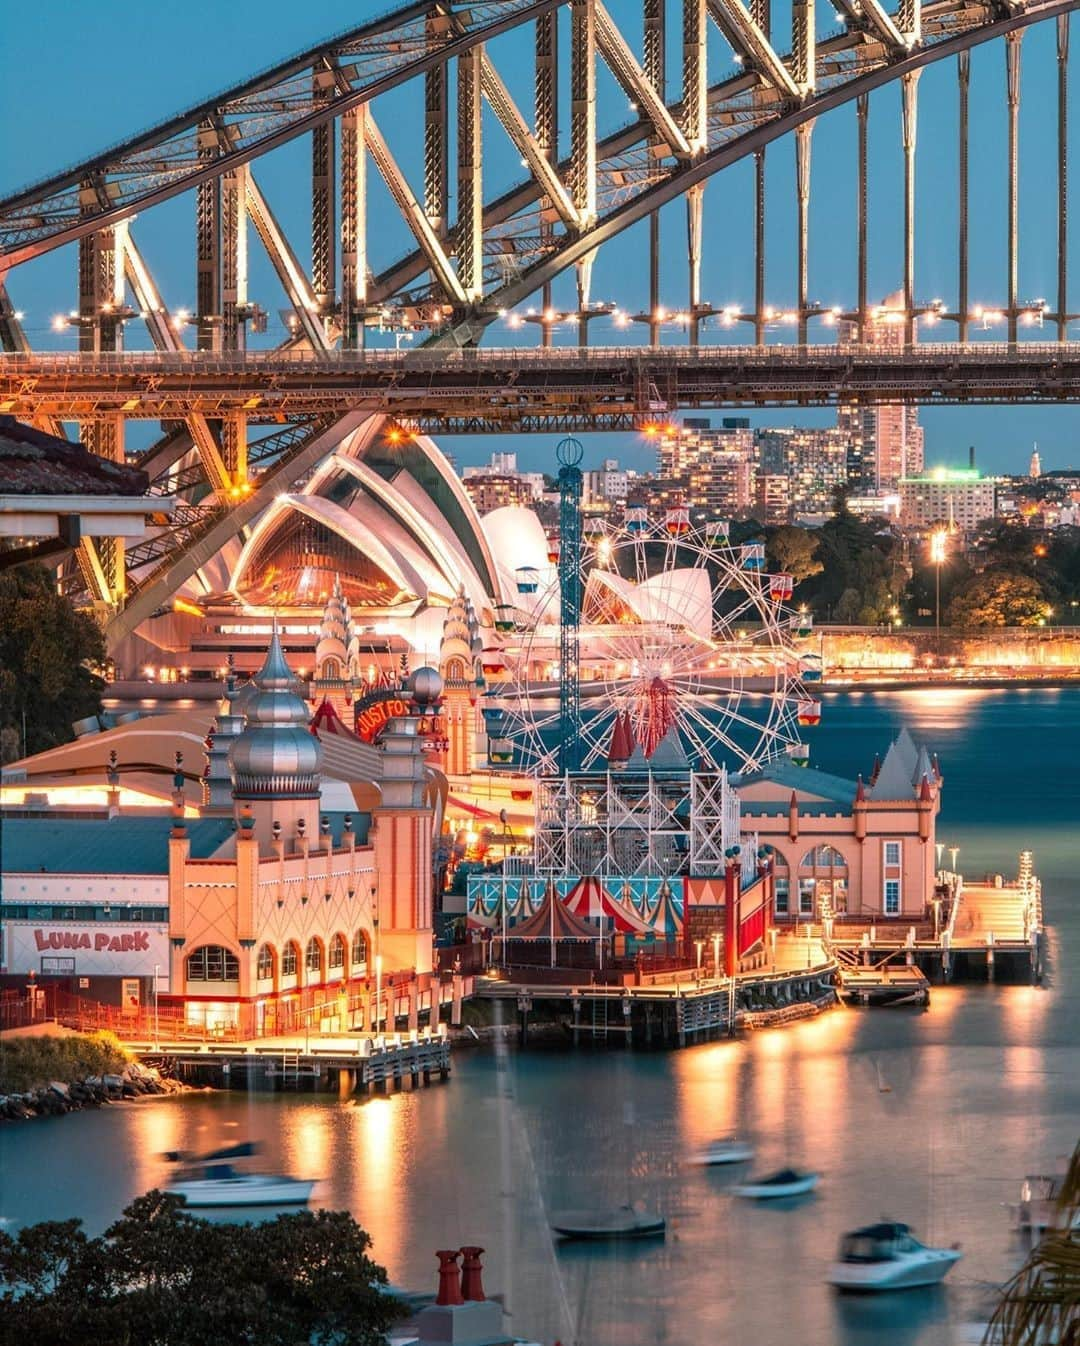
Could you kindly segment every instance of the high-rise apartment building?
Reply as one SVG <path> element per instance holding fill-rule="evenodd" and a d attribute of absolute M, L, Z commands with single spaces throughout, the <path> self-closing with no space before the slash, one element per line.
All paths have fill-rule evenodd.
<path fill-rule="evenodd" d="M 835 492 L 847 483 L 848 440 L 842 430 L 831 428 L 785 427 L 759 429 L 755 436 L 758 472 L 763 476 L 782 476 L 787 480 L 787 517 L 783 520 L 767 520 L 780 522 L 831 513 Z M 779 503 L 773 488 L 774 508 Z"/>
<path fill-rule="evenodd" d="M 754 507 L 756 460 L 754 434 L 746 418 L 724 417 L 718 429 L 713 429 L 708 418 L 686 418 L 683 424 L 662 435 L 658 447 L 659 477 L 683 482 L 686 503 L 691 509 L 716 516 L 733 518 L 748 514 Z"/>
<path fill-rule="evenodd" d="M 848 483 L 855 489 L 875 491 L 895 489 L 902 478 L 922 474 L 924 463 L 923 429 L 918 425 L 918 409 L 913 406 L 866 406 L 846 404 L 838 409 L 838 428 L 848 442 Z M 871 315 L 864 344 L 883 351 L 902 351 L 904 343 L 903 295 L 899 292 L 889 296 Z M 858 339 L 858 330 L 854 322 L 842 325 L 839 337 L 841 345 L 855 344 Z"/>

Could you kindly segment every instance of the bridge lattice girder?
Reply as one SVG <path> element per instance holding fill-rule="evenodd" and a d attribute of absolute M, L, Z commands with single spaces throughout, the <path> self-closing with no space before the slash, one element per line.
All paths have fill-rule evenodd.
<path fill-rule="evenodd" d="M 511 307 L 571 265 L 585 266 L 598 245 L 729 164 L 860 93 L 978 43 L 1072 11 L 1080 0 L 1032 0 L 1028 3 L 906 0 L 892 17 L 874 0 L 848 0 L 843 31 L 817 42 L 811 0 L 796 0 L 790 54 L 780 55 L 765 24 L 739 0 L 684 0 L 682 89 L 672 101 L 640 65 L 601 0 L 476 0 L 451 5 L 439 0 L 410 6 L 311 50 L 85 164 L 0 202 L 0 272 L 61 245 L 119 224 L 149 206 L 200 185 L 239 180 L 241 196 L 281 278 L 303 337 L 318 349 L 344 331 L 334 281 L 332 147 L 319 128 L 363 110 L 358 142 L 349 148 L 343 120 L 342 166 L 352 164 L 340 194 L 353 218 L 340 220 L 341 242 L 352 246 L 352 308 L 406 303 L 453 315 L 437 342 L 475 340 L 497 307 Z M 539 71 L 542 27 L 561 6 L 571 9 L 571 75 L 580 86 L 570 108 L 572 156 L 552 164 L 549 79 L 530 129 L 482 44 L 514 27 L 536 24 Z M 446 222 L 446 67 L 458 63 L 458 142 L 475 120 L 476 100 L 485 96 L 531 171 L 516 187 L 479 206 L 480 163 L 477 147 L 458 155 L 459 218 L 453 228 Z M 305 132 L 314 134 L 313 279 L 306 275 L 250 173 L 251 161 Z M 357 158 L 370 157 L 384 178 L 417 244 L 412 252 L 378 276 L 356 275 L 357 227 L 365 235 L 364 201 L 357 201 Z M 379 93 L 422 78 L 430 106 L 425 125 L 426 201 L 416 198 L 375 123 L 373 104 Z M 604 60 L 640 110 L 638 120 L 601 140 L 597 137 L 595 63 Z M 706 79 L 703 24 L 711 16 L 745 65 L 741 74 L 710 86 Z"/>

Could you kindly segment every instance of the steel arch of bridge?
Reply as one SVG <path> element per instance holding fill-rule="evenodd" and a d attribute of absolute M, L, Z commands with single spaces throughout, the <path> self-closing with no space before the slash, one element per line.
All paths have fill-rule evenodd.
<path fill-rule="evenodd" d="M 794 0 L 791 53 L 782 57 L 771 40 L 767 0 L 682 0 L 683 79 L 677 100 L 667 99 L 663 68 L 666 0 L 644 0 L 645 52 L 639 63 L 601 0 L 425 0 L 331 40 L 69 171 L 0 201 L 0 273 L 73 240 L 103 239 L 147 206 L 199 187 L 198 210 L 216 214 L 234 246 L 235 212 L 250 214 L 296 311 L 298 336 L 315 346 L 354 341 L 371 310 L 395 301 L 443 319 L 435 343 L 475 341 L 499 308 L 512 306 L 573 265 L 578 269 L 580 308 L 588 305 L 590 261 L 598 246 L 677 196 L 689 194 L 691 322 L 700 303 L 701 183 L 791 130 L 797 134 L 800 214 L 800 335 L 807 321 L 805 207 L 809 192 L 810 129 L 816 117 L 895 79 L 904 83 L 904 157 L 914 161 L 917 73 L 927 64 L 957 54 L 999 35 L 1010 40 L 1010 108 L 1019 101 L 1019 35 L 1032 23 L 1059 17 L 1059 63 L 1068 62 L 1067 17 L 1080 0 L 1033 0 L 1029 3 L 904 0 L 892 16 L 875 0 L 838 0 L 847 22 L 840 33 L 819 42 L 814 32 L 814 0 Z M 313 268 L 308 278 L 249 172 L 251 160 L 308 131 L 313 137 Z M 412 191 L 374 121 L 375 96 L 422 77 L 426 105 L 424 199 Z M 369 157 L 386 182 L 418 244 L 409 256 L 369 280 L 363 270 L 363 165 Z M 531 122 L 520 111 L 483 48 L 487 40 L 528 23 L 536 29 L 536 104 Z M 487 100 L 531 171 L 525 181 L 485 205 L 478 126 L 481 101 Z M 596 66 L 602 58 L 643 115 L 633 124 L 599 141 L 596 126 Z M 556 10 L 570 9 L 571 156 L 557 161 L 558 94 Z M 709 87 L 706 76 L 707 20 L 714 20 L 744 66 L 740 74 Z M 457 62 L 457 219 L 446 219 L 450 193 L 448 64 Z M 913 310 L 912 199 L 906 209 L 905 298 Z M 1010 221 L 1010 326 L 1017 318 L 1015 210 Z M 342 121 L 341 182 L 334 182 L 333 122 Z M 202 270 L 229 270 L 229 256 L 199 259 Z M 252 315 L 202 312 L 199 317 L 245 323 Z M 11 348 L 13 319 L 8 305 L 0 329 Z M 337 243 L 343 254 L 341 285 L 335 275 Z M 200 309 L 229 308 L 218 295 Z M 1068 315 L 1059 286 L 1059 326 Z M 861 273 L 859 316 L 867 309 Z M 960 303 L 961 337 L 968 316 Z M 338 230 L 336 194 L 343 206 Z"/>

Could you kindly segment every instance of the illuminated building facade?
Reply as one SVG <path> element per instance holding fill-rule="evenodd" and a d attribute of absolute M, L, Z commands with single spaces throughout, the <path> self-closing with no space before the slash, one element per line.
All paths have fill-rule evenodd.
<path fill-rule="evenodd" d="M 787 479 L 788 513 L 783 519 L 765 519 L 766 522 L 787 522 L 831 513 L 835 492 L 847 483 L 848 440 L 842 432 L 833 428 L 783 427 L 757 430 L 755 437 L 758 471 L 763 476 L 779 476 Z"/>
<path fill-rule="evenodd" d="M 935 468 L 924 475 L 903 479 L 899 484 L 901 526 L 915 530 L 924 529 L 936 524 L 947 524 L 970 532 L 980 524 L 995 517 L 995 481 L 984 477 L 975 469 L 957 469 Z"/>

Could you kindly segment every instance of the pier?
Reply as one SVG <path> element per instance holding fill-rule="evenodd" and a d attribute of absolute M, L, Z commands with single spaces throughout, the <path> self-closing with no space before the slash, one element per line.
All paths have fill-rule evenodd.
<path fill-rule="evenodd" d="M 430 1082 L 436 1077 L 446 1081 L 450 1072 L 450 1043 L 444 1025 L 431 1032 L 426 1030 L 397 1034 L 340 1036 L 321 1035 L 312 1041 L 303 1035 L 224 1042 L 193 1042 L 189 1039 L 128 1041 L 124 1044 L 142 1061 L 165 1064 L 186 1082 L 212 1083 L 226 1087 L 237 1084 L 248 1086 L 260 1082 L 282 1089 L 292 1088 L 335 1089 L 342 1095 Z"/>
<path fill-rule="evenodd" d="M 836 965 L 830 958 L 796 970 L 770 971 L 762 967 L 729 978 L 701 977 L 692 971 L 651 979 L 647 985 L 607 984 L 572 979 L 568 969 L 561 978 L 511 981 L 493 977 L 476 979 L 476 998 L 514 1007 L 517 1015 L 519 1042 L 528 1045 L 530 1026 L 558 1024 L 572 1044 L 621 1042 L 626 1046 L 684 1046 L 711 1038 L 733 1035 L 741 1030 L 771 1026 L 811 1015 L 837 1004 Z"/>
<path fill-rule="evenodd" d="M 861 992 L 872 989 L 873 975 L 895 987 L 901 985 L 901 967 L 917 971 L 929 982 L 975 981 L 1040 982 L 1044 969 L 1045 949 L 1040 882 L 1030 871 L 1030 853 L 1021 855 L 1020 876 L 1012 883 L 995 876 L 982 882 L 967 883 L 958 875 L 949 875 L 939 890 L 933 919 L 904 925 L 859 919 L 846 914 L 826 914 L 822 923 L 822 941 L 838 965 L 842 983 Z"/>

